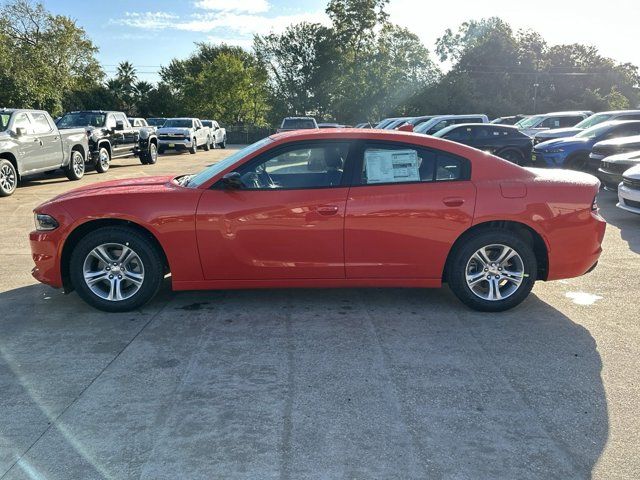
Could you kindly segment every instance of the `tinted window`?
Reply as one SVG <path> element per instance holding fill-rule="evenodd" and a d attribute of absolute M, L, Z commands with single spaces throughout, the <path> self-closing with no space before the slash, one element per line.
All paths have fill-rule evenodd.
<path fill-rule="evenodd" d="M 163 125 L 164 128 L 191 128 L 193 127 L 193 123 L 191 119 L 168 119 Z"/>
<path fill-rule="evenodd" d="M 540 128 L 560 128 L 561 123 L 560 118 L 561 117 L 550 117 L 546 119 L 539 125 L 537 126 Z"/>
<path fill-rule="evenodd" d="M 455 121 L 453 120 L 442 120 L 434 125 L 428 130 L 425 133 L 429 135 L 436 133 L 446 127 L 455 123 Z"/>
<path fill-rule="evenodd" d="M 372 145 L 365 148 L 362 163 L 361 179 L 360 183 L 367 185 L 419 182 L 448 181 L 465 178 L 467 170 L 465 160 L 439 151 L 400 145 L 382 145 Z"/>
<path fill-rule="evenodd" d="M 58 120 L 57 127 L 62 129 L 66 128 L 85 127 L 89 126 L 94 127 L 101 127 L 105 126 L 105 114 L 101 113 L 85 112 L 78 112 L 76 113 L 70 113 L 66 114 Z"/>
<path fill-rule="evenodd" d="M 584 119 L 584 117 L 582 116 L 571 116 L 569 117 L 561 117 L 560 120 L 560 128 L 572 127 L 574 126 Z"/>
<path fill-rule="evenodd" d="M 281 128 L 288 129 L 315 129 L 317 124 L 311 119 L 285 119 Z"/>
<path fill-rule="evenodd" d="M 622 115 L 615 117 L 615 120 L 640 120 L 640 114 L 630 114 L 626 115 Z"/>
<path fill-rule="evenodd" d="M 202 124 L 207 127 L 213 128 L 213 122 L 211 121 L 203 121 Z"/>
<path fill-rule="evenodd" d="M 52 127 L 46 117 L 43 113 L 32 113 L 32 117 L 34 124 L 33 129 L 34 127 L 34 133 L 39 134 L 43 134 L 51 132 Z"/>
<path fill-rule="evenodd" d="M 627 136 L 631 136 L 635 135 L 640 134 L 640 124 L 631 124 L 629 125 L 621 125 L 612 129 L 606 136 L 607 139 L 618 138 Z"/>
<path fill-rule="evenodd" d="M 443 138 L 454 141 L 461 141 L 470 140 L 472 135 L 472 127 L 459 127 L 453 129 L 441 136 Z"/>
<path fill-rule="evenodd" d="M 463 117 L 465 118 L 460 118 L 455 120 L 454 122 L 455 124 L 470 123 L 484 123 L 484 118 L 480 117 Z"/>
<path fill-rule="evenodd" d="M 344 166 L 347 156 L 349 147 L 348 143 L 327 143 L 321 144 L 298 146 L 279 151 L 259 161 L 239 170 L 243 184 L 245 189 L 295 189 L 333 187 L 341 185 Z"/>

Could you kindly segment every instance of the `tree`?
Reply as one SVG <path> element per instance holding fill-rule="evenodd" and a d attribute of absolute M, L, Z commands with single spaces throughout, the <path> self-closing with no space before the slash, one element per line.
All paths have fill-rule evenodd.
<path fill-rule="evenodd" d="M 76 25 L 74 21 L 68 17 L 50 14 L 41 3 L 34 3 L 28 0 L 12 0 L 0 8 L 0 104 L 47 109 L 56 115 L 61 112 L 65 96 L 84 89 L 91 89 L 99 84 L 104 75 L 95 57 L 97 49 L 88 38 L 84 30 Z"/>

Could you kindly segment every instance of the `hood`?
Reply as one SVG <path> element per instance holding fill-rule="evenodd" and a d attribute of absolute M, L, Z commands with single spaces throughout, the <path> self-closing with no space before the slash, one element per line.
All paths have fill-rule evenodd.
<path fill-rule="evenodd" d="M 619 162 L 621 163 L 636 162 L 640 163 L 640 151 L 634 151 L 630 152 L 622 153 L 609 156 L 604 159 L 607 162 L 611 163 L 615 163 Z"/>
<path fill-rule="evenodd" d="M 632 146 L 636 144 L 640 146 L 640 135 L 634 135 L 636 136 L 623 137 L 606 140 L 597 143 L 597 147 L 618 147 L 623 148 Z"/>
<path fill-rule="evenodd" d="M 579 147 L 590 143 L 590 138 L 571 137 L 563 138 L 555 139 L 539 143 L 535 147 L 536 150 L 544 150 L 556 148 L 564 148 Z"/>
<path fill-rule="evenodd" d="M 101 196 L 122 193 L 131 193 L 146 192 L 156 190 L 164 190 L 171 182 L 174 176 L 157 176 L 155 177 L 149 177 L 115 180 L 87 185 L 69 191 L 55 197 L 43 205 L 67 200 L 75 198 L 88 197 L 99 195 Z"/>
<path fill-rule="evenodd" d="M 537 133 L 536 136 L 538 138 L 556 138 L 571 137 L 582 131 L 582 129 L 574 128 L 559 128 L 561 129 L 556 129 L 544 131 Z"/>
<path fill-rule="evenodd" d="M 635 166 L 624 172 L 623 177 L 628 178 L 635 180 L 640 180 L 640 165 L 636 166 Z"/>

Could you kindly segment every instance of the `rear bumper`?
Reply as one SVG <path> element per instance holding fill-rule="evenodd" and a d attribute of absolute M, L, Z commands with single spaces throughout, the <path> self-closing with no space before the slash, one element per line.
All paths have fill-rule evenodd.
<path fill-rule="evenodd" d="M 606 229 L 606 222 L 598 213 L 589 211 L 582 211 L 565 220 L 572 227 L 558 230 L 554 235 L 549 247 L 549 269 L 548 280 L 554 280 L 579 277 L 594 269 L 602 252 L 602 243 Z"/>

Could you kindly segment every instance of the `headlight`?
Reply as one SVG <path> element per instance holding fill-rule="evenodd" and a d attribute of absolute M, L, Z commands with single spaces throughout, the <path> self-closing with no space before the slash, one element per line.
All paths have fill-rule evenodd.
<path fill-rule="evenodd" d="M 55 219 L 49 215 L 35 213 L 34 216 L 35 223 L 35 227 L 37 231 L 50 231 L 56 229 L 59 225 Z"/>

